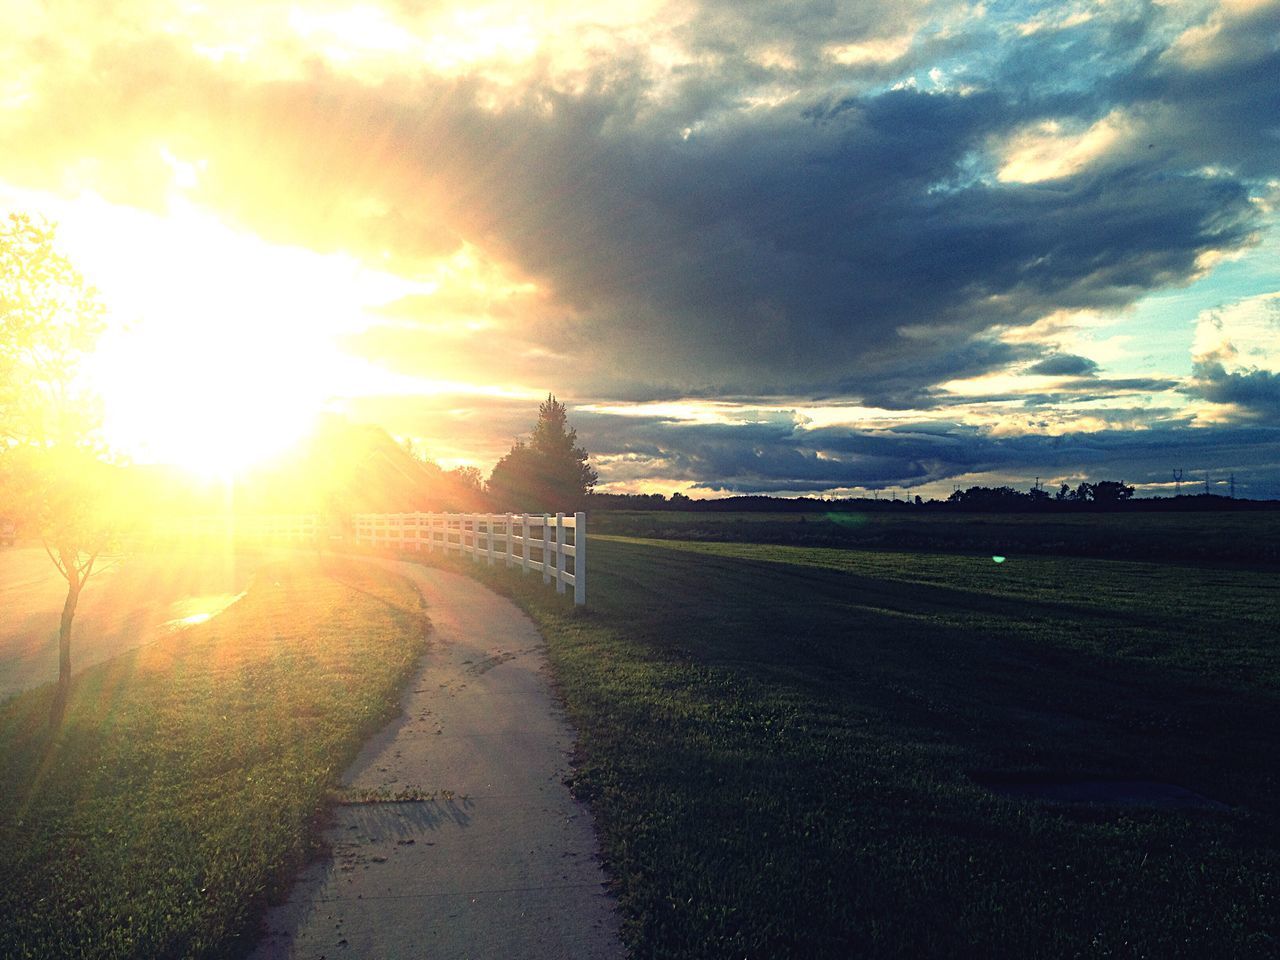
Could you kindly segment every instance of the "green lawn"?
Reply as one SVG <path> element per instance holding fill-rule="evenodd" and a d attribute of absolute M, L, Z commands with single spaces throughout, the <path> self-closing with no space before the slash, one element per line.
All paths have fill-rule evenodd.
<path fill-rule="evenodd" d="M 898 503 L 895 508 L 863 512 L 791 513 L 724 513 L 709 511 L 602 511 L 590 514 L 591 533 L 647 538 L 841 547 L 881 550 L 985 552 L 999 554 L 1077 555 L 1113 559 L 1138 559 L 1180 563 L 1210 561 L 1280 564 L 1280 510 L 1216 511 L 1173 513 L 1146 512 L 1001 514 L 919 508 Z"/>
<path fill-rule="evenodd" d="M 1273 755 L 1280 740 L 1280 597 L 1274 572 L 1048 557 L 1012 558 L 998 565 L 988 557 L 758 545 L 592 538 L 588 610 L 574 610 L 534 576 L 466 563 L 463 568 L 512 593 L 540 623 L 580 743 L 575 789 L 594 809 L 635 957 L 915 957 L 919 956 L 1087 957 L 1268 956 L 1280 951 L 1280 781 Z M 996 797 L 973 779 L 991 773 L 1148 779 L 1178 784 L 1229 806 L 1228 810 L 1076 805 Z"/>
<path fill-rule="evenodd" d="M 425 623 L 418 596 L 408 581 L 362 563 L 304 558 L 263 568 L 246 597 L 213 620 L 85 671 L 75 678 L 66 720 L 55 738 L 47 731 L 50 687 L 23 694 L 0 708 L 0 958 L 131 958 L 232 956 L 242 950 L 264 903 L 313 849 L 325 797 L 364 740 L 394 713 L 402 684 L 424 648 Z"/>

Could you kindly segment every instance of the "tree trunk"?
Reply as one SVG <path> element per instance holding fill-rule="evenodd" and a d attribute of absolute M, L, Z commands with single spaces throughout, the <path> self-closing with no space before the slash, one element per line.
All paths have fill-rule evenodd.
<path fill-rule="evenodd" d="M 68 584 L 68 591 L 61 617 L 59 637 L 59 679 L 51 709 L 50 720 L 51 726 L 57 727 L 62 721 L 68 697 L 71 675 L 70 645 L 72 626 L 80 592 L 83 584 L 72 556 L 72 563 L 64 563 L 64 571 Z"/>

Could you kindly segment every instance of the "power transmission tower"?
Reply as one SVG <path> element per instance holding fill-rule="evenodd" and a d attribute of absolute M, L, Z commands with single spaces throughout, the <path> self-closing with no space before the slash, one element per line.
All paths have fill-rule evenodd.
<path fill-rule="evenodd" d="M 1230 476 L 1229 481 L 1230 497 L 1234 500 L 1236 495 L 1235 484 L 1235 478 L 1233 472 Z"/>
<path fill-rule="evenodd" d="M 1184 473 L 1184 469 L 1177 469 L 1173 471 L 1173 476 L 1175 483 L 1175 496 L 1180 496 L 1181 488 L 1181 484 Z"/>
<path fill-rule="evenodd" d="M 1210 495 L 1210 478 L 1208 472 L 1206 471 L 1204 483 L 1205 493 L 1206 496 Z"/>

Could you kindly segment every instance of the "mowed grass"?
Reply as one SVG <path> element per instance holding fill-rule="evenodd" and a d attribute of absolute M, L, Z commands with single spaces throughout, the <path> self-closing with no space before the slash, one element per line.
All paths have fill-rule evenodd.
<path fill-rule="evenodd" d="M 842 547 L 859 549 L 1089 556 L 1110 559 L 1138 559 L 1181 563 L 1207 560 L 1280 564 L 1280 509 L 1157 513 L 1130 511 L 1107 513 L 1082 512 L 1010 514 L 965 512 L 941 508 L 921 508 L 900 503 L 865 512 L 781 513 L 670 511 L 602 511 L 591 515 L 592 533 L 648 538 Z"/>
<path fill-rule="evenodd" d="M 1275 749 L 1280 740 L 1280 595 L 1273 572 L 1044 557 L 994 562 L 988 557 L 592 538 L 588 610 L 574 610 L 533 575 L 467 563 L 463 567 L 513 595 L 539 622 L 580 743 L 574 788 L 593 808 L 624 915 L 625 935 L 636 957 L 1262 957 L 1280 953 L 1280 814 Z M 994 796 L 973 778 L 987 773 L 1156 780 L 1190 788 L 1230 809 L 1059 804 Z"/>
<path fill-rule="evenodd" d="M 215 619 L 87 670 L 75 678 L 66 720 L 55 737 L 47 729 L 50 688 L 31 691 L 0 708 L 0 958 L 119 958 L 236 956 L 251 938 L 258 911 L 313 849 L 327 793 L 364 740 L 395 711 L 400 687 L 424 648 L 426 625 L 418 595 L 407 581 L 368 564 L 303 556 L 263 568 L 245 597 Z"/>

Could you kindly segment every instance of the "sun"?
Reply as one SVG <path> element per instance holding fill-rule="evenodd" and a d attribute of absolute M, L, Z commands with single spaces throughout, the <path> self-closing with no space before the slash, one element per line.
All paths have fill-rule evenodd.
<path fill-rule="evenodd" d="M 352 256 L 272 243 L 231 225 L 175 192 L 162 212 L 140 211 L 87 195 L 54 207 L 62 238 L 107 305 L 110 328 L 85 364 L 85 377 L 102 400 L 103 438 L 110 449 L 136 462 L 176 465 L 207 478 L 231 477 L 283 454 L 310 431 L 321 412 L 348 397 L 380 387 L 380 379 L 342 349 L 343 338 L 367 323 L 366 309 L 420 291 L 420 283 L 371 269 Z"/>
<path fill-rule="evenodd" d="M 173 329 L 129 333 L 104 346 L 95 359 L 97 387 L 103 399 L 104 435 L 109 446 L 136 461 L 173 464 L 205 478 L 233 477 L 286 451 L 310 431 L 324 403 L 324 387 L 302 367 L 293 367 L 292 360 L 302 352 L 239 337 L 228 339 L 196 329 Z"/>
<path fill-rule="evenodd" d="M 230 228 L 189 205 L 174 202 L 165 217 L 129 214 L 108 207 L 81 211 L 81 245 L 102 290 L 114 323 L 87 364 L 86 374 L 102 400 L 104 440 L 111 449 L 135 461 L 176 465 L 205 477 L 230 477 L 283 453 L 309 431 L 333 394 L 341 389 L 343 357 L 335 341 L 345 319 L 357 314 L 367 292 L 350 276 L 344 283 L 344 266 L 298 248 L 280 248 Z"/>
<path fill-rule="evenodd" d="M 335 349 L 322 310 L 311 302 L 316 281 L 299 273 L 292 260 L 257 248 L 247 238 L 217 229 L 199 218 L 170 215 L 162 230 L 176 250 L 167 263 L 158 251 L 156 269 L 135 276 L 120 268 L 112 276 L 132 280 L 132 286 L 119 292 L 133 318 L 110 331 L 89 363 L 96 390 L 102 396 L 105 440 L 109 446 L 136 461 L 177 465 L 205 477 L 235 476 L 289 448 L 309 430 L 334 387 L 332 372 Z"/>

